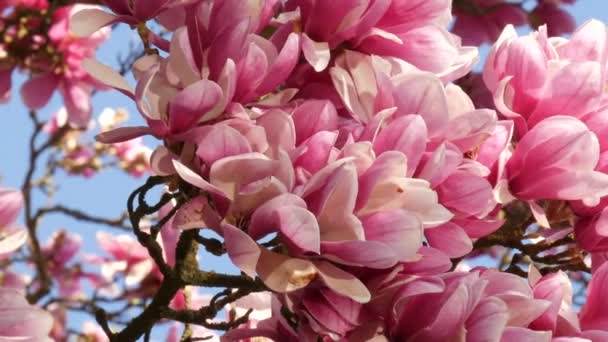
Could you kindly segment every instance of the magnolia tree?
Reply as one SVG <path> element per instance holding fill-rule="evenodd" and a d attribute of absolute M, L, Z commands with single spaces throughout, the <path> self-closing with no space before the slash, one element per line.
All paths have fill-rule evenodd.
<path fill-rule="evenodd" d="M 56 0 L 0 0 L 0 96 L 8 101 L 13 72 L 28 76 L 17 90 L 33 124 L 27 167 L 21 188 L 0 188 L 0 340 L 5 341 L 220 341 L 608 341 L 608 150 L 608 30 L 603 23 L 591 20 L 577 29 L 563 6 L 573 1 L 427 0 L 109 0 L 85 4 Z M 100 217 L 87 213 L 76 203 L 58 203 L 54 198 L 57 174 L 91 178 L 108 168 L 122 169 L 142 182 L 127 198 L 124 216 Z M 101 252 L 80 251 L 82 239 L 76 231 L 58 230 L 47 239 L 40 232 L 44 216 L 58 214 L 101 227 L 96 236 Z M 117 67 L 95 57 L 95 50 L 109 38 L 114 27 L 131 28 L 140 43 Z M 140 126 L 125 126 L 126 111 L 108 108 L 92 119 L 91 99 L 101 90 L 121 92 L 131 100 L 142 118 Z M 65 106 L 49 119 L 38 113 L 58 91 Z M 241 271 L 223 274 L 210 259 L 221 255 Z M 471 71 L 479 60 L 478 44 L 493 43 L 479 74 Z M 530 34 L 519 36 L 514 27 L 530 27 Z M 141 142 L 145 134 L 155 143 L 147 147 Z"/>

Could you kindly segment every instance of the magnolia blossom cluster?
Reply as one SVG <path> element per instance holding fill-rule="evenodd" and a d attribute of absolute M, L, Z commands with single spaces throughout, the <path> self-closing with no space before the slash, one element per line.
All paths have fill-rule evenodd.
<path fill-rule="evenodd" d="M 128 119 L 128 113 L 123 109 L 113 109 L 107 108 L 102 111 L 97 119 L 97 123 L 91 122 L 86 130 L 74 128 L 70 125 L 69 118 L 66 108 L 61 108 L 42 129 L 51 137 L 56 136 L 60 137 L 55 145 L 61 155 L 55 162 L 57 166 L 65 170 L 72 175 L 79 175 L 89 178 L 104 169 L 112 167 L 117 167 L 135 177 L 141 177 L 150 170 L 149 157 L 152 151 L 144 144 L 142 139 L 138 138 L 110 145 L 98 143 L 90 143 L 89 132 L 102 132 L 112 130 Z"/>
<path fill-rule="evenodd" d="M 0 188 L 0 341 L 68 341 L 73 334 L 70 310 L 93 313 L 99 325 L 86 321 L 78 337 L 88 341 L 136 341 L 156 324 L 166 324 L 165 340 L 260 341 L 506 341 L 599 342 L 608 340 L 608 232 L 608 83 L 608 28 L 594 19 L 582 25 L 569 39 L 556 37 L 574 30 L 574 21 L 563 8 L 574 1 L 540 0 L 530 5 L 498 0 L 105 0 L 106 8 L 78 5 L 62 7 L 53 1 L 0 1 L 0 92 L 8 94 L 13 69 L 32 74 L 20 90 L 25 103 L 32 111 L 44 106 L 58 89 L 66 105 L 43 125 L 32 113 L 36 127 L 31 146 L 33 159 L 50 145 L 54 150 L 47 175 L 60 168 L 71 174 L 91 177 L 106 167 L 116 166 L 136 177 L 149 173 L 155 175 L 129 197 L 128 219 L 99 218 L 62 205 L 32 209 L 32 189 L 52 180 L 50 175 L 37 180 L 28 172 L 22 191 Z M 128 24 L 142 40 L 145 53 L 132 64 L 135 87 L 119 73 L 92 57 L 114 24 Z M 83 237 L 61 228 L 39 243 L 37 228 L 46 212 L 134 231 L 118 235 L 99 230 L 94 238 L 101 252 L 94 255 L 83 249 Z M 132 99 L 145 124 L 125 127 L 127 112 L 108 108 L 92 123 L 90 97 L 93 91 L 110 87 Z M 242 275 L 228 275 L 227 289 L 214 296 L 202 295 L 196 285 L 216 287 L 222 275 L 211 272 L 193 282 L 198 270 L 214 267 L 196 252 L 200 243 L 212 254 L 226 255 Z M 494 42 L 480 74 L 470 72 L 479 59 L 476 44 Z M 165 187 L 159 205 L 149 204 L 150 183 Z M 479 255 L 502 260 L 499 267 L 479 266 Z M 21 262 L 35 270 L 33 278 L 25 277 L 13 263 Z M 521 37 L 514 28 L 529 24 L 539 29 Z M 36 149 L 36 135 L 43 129 L 49 142 Z M 142 143 L 144 135 L 160 142 L 152 151 Z M 580 287 L 586 287 L 585 303 L 574 302 Z M 98 131 L 97 143 L 87 143 L 87 133 Z M 27 228 L 15 223 L 23 212 Z M 134 310 L 132 321 L 116 323 Z M 221 337 L 212 328 L 227 330 Z"/>
<path fill-rule="evenodd" d="M 32 75 L 30 79 L 23 84 L 20 91 L 22 99 L 29 109 L 36 110 L 46 105 L 56 90 L 62 95 L 64 104 L 67 110 L 69 123 L 77 127 L 87 127 L 91 114 L 90 94 L 96 89 L 104 88 L 81 68 L 81 64 L 84 59 L 94 57 L 96 48 L 109 38 L 110 28 L 104 28 L 90 37 L 80 38 L 71 35 L 68 28 L 71 16 L 76 12 L 94 6 L 77 4 L 60 7 L 55 4 L 50 5 L 48 0 L 30 0 L 26 1 L 0 1 L 0 34 L 2 38 L 0 45 L 0 100 L 7 101 L 11 93 L 13 71 L 17 70 Z"/>
<path fill-rule="evenodd" d="M 518 198 L 533 201 L 545 199 L 559 199 L 568 201 L 569 214 L 579 246 L 592 254 L 595 268 L 605 260 L 606 245 L 605 222 L 607 201 L 604 196 L 606 191 L 605 178 L 608 171 L 608 124 L 605 110 L 606 96 L 606 61 L 608 54 L 606 43 L 608 36 L 605 25 L 597 21 L 590 21 L 577 30 L 571 39 L 548 38 L 545 29 L 520 38 L 511 27 L 507 27 L 491 51 L 483 76 L 488 88 L 493 92 L 496 105 L 502 114 L 513 122 L 513 138 L 519 141 L 506 166 L 505 175 L 512 193 Z M 539 225 L 551 226 L 550 217 L 539 211 Z"/>
<path fill-rule="evenodd" d="M 608 314 L 602 294 L 608 289 L 604 224 L 608 191 L 604 92 L 608 53 L 606 25 L 591 20 L 568 39 L 549 37 L 545 26 L 522 38 L 508 25 L 490 52 L 482 78 L 497 110 L 480 108 L 455 81 L 468 74 L 478 59 L 478 51 L 447 30 L 451 17 L 450 1 L 404 0 L 330 1 L 297 0 L 105 1 L 113 13 L 86 8 L 71 18 L 71 30 L 84 37 L 119 21 L 136 27 L 148 53 L 134 63 L 135 89 L 113 69 L 89 58 L 82 65 L 92 77 L 132 98 L 147 125 L 113 128 L 97 135 L 101 143 L 124 144 L 146 134 L 163 141 L 149 157 L 152 173 L 166 178 L 171 190 L 187 189 L 188 201 L 176 209 L 169 204 L 162 210 L 176 215 L 159 230 L 165 263 L 173 267 L 177 237 L 190 229 L 207 229 L 219 236 L 230 259 L 243 273 L 260 279 L 273 295 L 264 318 L 225 333 L 224 340 L 238 340 L 262 337 L 277 341 L 520 341 L 602 341 L 608 339 Z M 117 271 L 127 273 L 125 280 L 144 296 L 142 285 L 162 282 L 162 273 L 133 239 L 100 235 L 99 242 L 112 257 L 98 259 L 110 283 Z M 484 267 L 467 268 L 459 261 L 480 253 L 478 246 L 497 237 L 504 245 L 530 251 L 530 245 L 509 238 L 533 238 L 542 255 L 532 253 L 525 272 L 514 260 L 508 272 Z M 586 302 L 578 313 L 572 301 L 573 289 L 565 271 L 584 271 L 590 264 L 593 271 Z M 144 25 L 154 18 L 173 34 L 167 41 Z M 504 17 L 518 16 L 511 7 L 495 12 Z M 517 210 L 526 217 L 514 227 Z M 556 2 L 544 1 L 540 6 L 559 6 Z M 458 18 L 461 31 L 467 17 Z"/>

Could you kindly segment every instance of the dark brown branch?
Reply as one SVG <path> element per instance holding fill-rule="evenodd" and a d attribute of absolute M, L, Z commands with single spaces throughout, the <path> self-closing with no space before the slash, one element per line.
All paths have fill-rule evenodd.
<path fill-rule="evenodd" d="M 214 238 L 206 238 L 202 236 L 198 235 L 195 238 L 196 241 L 204 247 L 206 251 L 216 256 L 219 256 L 223 255 L 226 251 L 224 246 L 222 242 L 221 241 Z"/>
<path fill-rule="evenodd" d="M 126 224 L 127 216 L 126 214 L 121 217 L 117 219 L 111 219 L 95 216 L 76 209 L 68 208 L 64 206 L 60 205 L 55 205 L 55 206 L 44 208 L 38 210 L 35 216 L 36 219 L 39 219 L 43 216 L 50 213 L 60 213 L 71 217 L 77 220 L 99 224 L 123 230 L 131 230 Z"/>
<path fill-rule="evenodd" d="M 47 268 L 46 261 L 42 255 L 40 243 L 37 234 L 37 218 L 33 215 L 32 194 L 32 181 L 36 170 L 39 157 L 49 148 L 57 143 L 64 135 L 68 130 L 67 126 L 61 129 L 47 139 L 47 141 L 37 148 L 36 141 L 42 131 L 44 124 L 38 120 L 37 113 L 30 110 L 29 115 L 34 125 L 34 129 L 29 140 L 29 165 L 23 182 L 21 188 L 24 200 L 25 220 L 26 225 L 30 239 L 29 247 L 32 259 L 36 269 L 38 284 L 37 290 L 27 295 L 28 299 L 31 303 L 35 303 L 41 298 L 48 294 L 50 290 L 51 282 Z"/>
<path fill-rule="evenodd" d="M 240 275 L 230 275 L 198 270 L 194 270 L 190 272 L 183 274 L 183 281 L 189 285 L 204 287 L 214 287 L 237 288 L 243 288 L 248 289 L 252 292 L 268 290 L 260 279 L 252 279 L 246 276 Z"/>
<path fill-rule="evenodd" d="M 141 314 L 132 320 L 125 329 L 117 334 L 109 335 L 111 342 L 120 342 L 135 341 L 152 328 L 162 317 L 162 311 L 166 309 L 173 298 L 181 287 L 186 285 L 181 279 L 181 275 L 188 272 L 192 269 L 198 269 L 198 263 L 196 257 L 198 249 L 198 245 L 194 240 L 195 231 L 187 231 L 182 233 L 178 242 L 176 250 L 176 265 L 175 270 L 169 269 L 169 271 L 163 280 L 160 287 L 152 301 Z"/>

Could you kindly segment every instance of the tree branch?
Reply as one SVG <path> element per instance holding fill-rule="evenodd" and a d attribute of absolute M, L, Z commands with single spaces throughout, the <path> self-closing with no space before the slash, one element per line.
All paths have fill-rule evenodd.
<path fill-rule="evenodd" d="M 129 215 L 125 214 L 121 217 L 117 219 L 110 219 L 92 215 L 79 210 L 66 207 L 62 205 L 55 205 L 53 206 L 39 209 L 35 215 L 35 219 L 39 219 L 43 216 L 50 213 L 60 213 L 71 217 L 77 220 L 99 224 L 123 230 L 132 230 L 125 223 Z"/>

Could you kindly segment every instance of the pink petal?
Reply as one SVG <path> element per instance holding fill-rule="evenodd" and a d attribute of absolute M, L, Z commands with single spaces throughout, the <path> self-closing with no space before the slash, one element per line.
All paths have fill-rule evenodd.
<path fill-rule="evenodd" d="M 65 106 L 68 113 L 68 119 L 69 123 L 77 127 L 85 127 L 90 124 L 92 110 L 91 105 L 91 94 L 89 90 L 78 86 L 62 86 L 60 89 L 63 96 L 64 96 Z"/>
<path fill-rule="evenodd" d="M 377 155 L 389 150 L 394 150 L 402 152 L 407 158 L 408 168 L 407 176 L 411 176 L 414 172 L 425 150 L 427 139 L 427 131 L 425 123 L 422 117 L 417 115 L 406 115 L 393 121 L 379 133 L 373 143 L 374 149 Z"/>
<path fill-rule="evenodd" d="M 450 129 L 447 138 L 460 149 L 463 151 L 470 151 L 482 144 L 495 130 L 497 117 L 495 111 L 487 109 L 480 109 L 460 114 L 450 121 Z"/>
<path fill-rule="evenodd" d="M 158 146 L 152 153 L 150 157 L 150 167 L 154 174 L 162 176 L 167 176 L 172 175 L 176 173 L 175 169 L 173 165 L 173 160 L 179 158 L 164 146 Z"/>
<path fill-rule="evenodd" d="M 399 83 L 394 87 L 393 94 L 395 104 L 400 114 L 418 114 L 423 118 L 428 130 L 428 136 L 431 138 L 440 136 L 443 132 L 448 120 L 448 107 L 445 90 L 441 81 L 431 74 L 417 72 L 416 71 L 399 78 Z"/>
<path fill-rule="evenodd" d="M 467 339 L 474 341 L 499 341 L 502 335 L 508 319 L 509 317 L 507 306 L 499 299 L 494 297 L 487 297 L 480 302 L 472 313 L 468 318 L 466 323 L 467 335 Z"/>
<path fill-rule="evenodd" d="M 414 215 L 404 210 L 392 210 L 394 211 L 379 212 L 361 218 L 365 231 L 365 239 L 369 240 L 381 242 L 391 248 L 401 262 L 410 261 L 415 257 L 417 252 L 422 245 L 423 235 L 423 227 L 421 221 Z"/>
<path fill-rule="evenodd" d="M 602 84 L 603 80 L 603 70 L 601 65 L 596 62 L 573 62 L 561 68 L 549 79 L 547 84 L 542 91 L 542 96 L 528 119 L 528 126 L 533 126 L 547 117 L 560 114 L 566 114 L 579 117 L 591 111 L 597 106 L 600 96 L 603 92 Z"/>
<path fill-rule="evenodd" d="M 518 327 L 507 327 L 504 331 L 500 340 L 502 342 L 548 342 L 552 341 L 552 333 L 549 331 L 535 331 L 530 329 Z"/>
<path fill-rule="evenodd" d="M 317 270 L 313 263 L 307 260 L 292 258 L 288 256 L 280 254 L 263 249 L 262 254 L 258 263 L 256 270 L 259 276 L 271 290 L 281 293 L 291 292 L 305 287 L 317 277 Z"/>
<path fill-rule="evenodd" d="M 419 69 L 436 73 L 442 72 L 449 68 L 459 56 L 459 52 L 458 48 L 447 30 L 439 25 L 428 24 L 426 25 L 420 25 L 398 34 L 398 37 L 406 44 L 399 44 L 379 36 L 372 36 L 363 40 L 359 48 L 366 52 L 381 55 L 397 57 L 402 59 L 414 65 Z"/>
<path fill-rule="evenodd" d="M 498 229 L 504 224 L 505 220 L 486 220 L 470 219 L 455 218 L 451 222 L 458 225 L 465 230 L 465 231 L 470 238 L 473 239 L 479 238 L 488 235 L 492 233 Z"/>
<path fill-rule="evenodd" d="M 303 142 L 296 150 L 292 151 L 294 166 L 300 167 L 312 174 L 316 173 L 327 165 L 339 134 L 338 133 L 324 130 L 316 133 L 308 139 Z"/>
<path fill-rule="evenodd" d="M 243 99 L 253 91 L 263 80 L 268 71 L 269 65 L 269 57 L 263 49 L 255 43 L 251 42 L 243 53 L 243 56 L 237 67 L 237 83 L 240 86 L 236 88 L 235 98 L 239 99 Z"/>
<path fill-rule="evenodd" d="M 485 179 L 476 175 L 461 171 L 457 171 L 452 174 L 442 183 L 436 188 L 439 195 L 440 202 L 450 210 L 459 212 L 468 216 L 475 216 L 479 218 L 485 217 L 496 205 L 490 183 Z"/>
<path fill-rule="evenodd" d="M 124 78 L 118 73 L 110 67 L 97 61 L 94 59 L 86 59 L 82 61 L 82 65 L 83 69 L 89 73 L 93 78 L 110 87 L 115 89 L 129 97 L 133 99 L 136 97 L 132 88 Z"/>
<path fill-rule="evenodd" d="M 97 135 L 95 139 L 99 142 L 107 144 L 111 144 L 123 142 L 131 140 L 140 137 L 144 135 L 153 134 L 152 130 L 146 126 L 138 126 L 134 127 L 120 127 L 109 131 L 103 132 Z"/>
<path fill-rule="evenodd" d="M 381 242 L 375 241 L 360 241 L 355 240 L 351 241 L 321 242 L 321 253 L 325 258 L 340 264 L 355 266 L 360 266 L 378 269 L 385 269 L 394 266 L 398 260 L 396 253 Z"/>
<path fill-rule="evenodd" d="M 407 274 L 426 275 L 432 275 L 446 272 L 452 268 L 452 263 L 448 256 L 444 253 L 434 248 L 424 246 L 417 252 L 423 256 L 420 260 L 403 264 L 403 272 Z"/>
<path fill-rule="evenodd" d="M 216 79 L 228 60 L 232 60 L 236 61 L 244 49 L 246 40 L 249 33 L 251 22 L 250 18 L 246 18 L 221 31 L 214 39 L 208 50 L 207 59 L 210 73 L 209 77 L 212 79 Z"/>
<path fill-rule="evenodd" d="M 338 121 L 337 111 L 331 101 L 325 100 L 310 100 L 303 103 L 293 112 L 292 117 L 295 126 L 296 136 L 296 144 L 299 145 L 304 141 L 318 132 L 323 130 L 330 131 L 337 129 Z"/>
<path fill-rule="evenodd" d="M 197 143 L 198 147 L 195 154 L 207 165 L 211 165 L 217 160 L 227 157 L 252 152 L 251 148 L 247 140 L 235 129 L 227 125 L 216 124 L 210 127 L 203 136 L 198 139 Z"/>
<path fill-rule="evenodd" d="M 603 303 L 608 284 L 608 263 L 605 263 L 592 273 L 592 277 L 587 289 L 587 297 L 585 303 L 581 309 L 579 316 L 582 330 L 591 330 L 595 329 L 600 330 L 604 330 L 608 325 L 608 312 L 607 308 Z"/>
<path fill-rule="evenodd" d="M 215 106 L 222 96 L 222 90 L 216 83 L 206 80 L 201 80 L 190 85 L 176 95 L 171 101 L 169 105 L 169 126 L 172 132 L 176 133 L 183 132 L 194 127 L 201 117 Z"/>
<path fill-rule="evenodd" d="M 20 214 L 23 207 L 23 196 L 20 191 L 14 190 L 12 189 L 0 188 L 0 227 L 6 227 L 13 224 L 16 220 Z"/>
<path fill-rule="evenodd" d="M 400 176 L 404 176 L 407 169 L 407 159 L 403 153 L 395 151 L 389 151 L 380 155 L 359 179 L 359 190 L 356 207 L 358 211 L 367 204 L 369 197 L 376 186 L 381 182 L 390 177 Z"/>
<path fill-rule="evenodd" d="M 168 264 L 173 267 L 175 266 L 175 259 L 177 243 L 179 238 L 180 234 L 179 230 L 174 229 L 174 222 L 176 219 L 176 217 L 172 217 L 161 228 L 160 232 L 162 244 L 163 251 L 165 255 L 165 259 Z M 173 203 L 169 203 L 163 206 L 159 212 L 159 218 L 163 218 L 170 213 L 174 206 Z"/>
<path fill-rule="evenodd" d="M 320 72 L 324 70 L 328 65 L 330 60 L 330 53 L 329 44 L 326 42 L 314 42 L 305 32 L 301 37 L 302 51 L 306 59 L 316 72 Z"/>
<path fill-rule="evenodd" d="M 257 94 L 264 94 L 272 92 L 276 88 L 285 81 L 292 72 L 298 61 L 300 49 L 300 40 L 299 35 L 295 33 L 291 33 L 273 64 L 270 67 L 267 74 L 257 89 Z"/>
<path fill-rule="evenodd" d="M 174 220 L 174 224 L 176 228 L 185 230 L 188 229 L 195 229 L 208 228 L 220 233 L 220 228 L 221 218 L 217 212 L 211 207 L 209 199 L 205 196 L 197 196 L 189 201 L 180 208 L 175 215 Z"/>
<path fill-rule="evenodd" d="M 302 303 L 304 307 L 308 312 L 323 328 L 340 335 L 344 335 L 356 326 L 343 318 L 341 314 L 343 312 L 347 314 L 351 311 L 359 312 L 361 309 L 361 304 L 352 301 L 350 302 L 356 305 L 342 305 L 338 308 L 332 307 L 329 301 L 322 296 L 316 295 L 317 296 L 310 295 L 305 297 Z"/>
<path fill-rule="evenodd" d="M 256 124 L 264 128 L 268 142 L 268 144 L 274 148 L 281 148 L 286 151 L 290 151 L 295 147 L 296 141 L 296 131 L 292 117 L 280 110 L 271 110 L 256 120 Z"/>
<path fill-rule="evenodd" d="M 170 44 L 167 69 L 167 77 L 170 83 L 178 82 L 186 86 L 196 82 L 200 79 L 199 70 L 198 72 L 193 59 L 190 43 L 188 39 L 187 31 L 184 27 L 174 32 Z"/>
<path fill-rule="evenodd" d="M 259 262 L 264 262 L 261 260 L 262 252 L 261 247 L 245 233 L 236 227 L 229 224 L 223 224 L 222 229 L 227 253 L 233 263 L 240 269 L 249 276 L 254 277 L 256 272 L 256 268 Z"/>
<path fill-rule="evenodd" d="M 569 60 L 582 62 L 587 61 L 596 61 L 603 65 L 606 63 L 608 48 L 608 33 L 606 29 L 605 24 L 597 20 L 592 19 L 583 24 L 572 36 L 566 43 L 556 47 L 558 53 L 561 57 Z"/>
<path fill-rule="evenodd" d="M 338 294 L 342 295 L 360 303 L 366 303 L 371 299 L 371 295 L 369 291 L 361 281 L 351 274 L 340 269 L 327 262 L 321 261 L 316 264 L 319 274 L 320 279 L 331 289 Z"/>
<path fill-rule="evenodd" d="M 285 193 L 274 198 L 266 202 L 255 211 L 251 217 L 248 232 L 251 237 L 257 240 L 272 232 L 272 228 L 275 224 L 276 220 L 275 211 L 284 206 L 297 206 L 302 208 L 306 208 L 306 204 L 302 198 L 290 193 Z"/>
<path fill-rule="evenodd" d="M 217 161 L 211 166 L 209 179 L 211 183 L 232 198 L 240 186 L 271 176 L 276 175 L 279 171 L 277 166 L 281 163 L 271 159 L 260 153 L 248 153 L 239 155 L 227 157 Z M 243 170 L 248 170 L 247 173 L 240 172 Z"/>
<path fill-rule="evenodd" d="M 53 325 L 53 318 L 49 313 L 40 309 L 33 307 L 22 307 L 12 309 L 0 310 L 0 336 L 5 336 L 7 341 L 13 340 L 20 341 L 46 341 Z"/>
<path fill-rule="evenodd" d="M 321 239 L 325 241 L 331 241 L 355 239 L 360 239 L 363 234 L 362 227 L 360 223 L 353 213 L 356 201 L 358 188 L 356 168 L 353 163 L 345 163 L 337 168 L 329 177 L 325 186 L 320 192 L 318 201 L 309 201 L 311 205 L 311 211 L 316 212 L 321 230 Z"/>
<path fill-rule="evenodd" d="M 28 231 L 21 229 L 14 232 L 10 233 L 6 236 L 0 239 L 0 257 L 6 255 L 15 251 L 19 249 L 22 245 L 26 243 L 28 238 Z"/>
<path fill-rule="evenodd" d="M 86 8 L 75 13 L 70 19 L 70 31 L 77 36 L 82 37 L 88 37 L 103 27 L 110 25 L 116 22 L 120 17 L 117 16 L 97 8 Z"/>
<path fill-rule="evenodd" d="M 292 205 L 290 206 L 284 206 L 277 208 L 275 212 L 279 229 L 283 236 L 288 240 L 290 244 L 305 252 L 309 252 L 320 253 L 320 239 L 319 226 L 315 216 L 308 210 L 299 206 Z"/>
<path fill-rule="evenodd" d="M 447 223 L 440 226 L 425 230 L 425 235 L 429 243 L 432 247 L 440 250 L 445 253 L 451 258 L 456 258 L 461 257 L 471 252 L 473 248 L 472 242 L 471 240 L 463 229 L 457 225 L 452 223 Z"/>
<path fill-rule="evenodd" d="M 493 94 L 494 103 L 498 112 L 500 112 L 505 118 L 513 121 L 516 129 L 517 137 L 523 137 L 528 130 L 528 126 L 524 117 L 520 114 L 511 109 L 512 106 L 513 90 L 511 82 L 514 78 L 510 76 L 504 78 L 499 82 L 497 90 Z"/>
<path fill-rule="evenodd" d="M 32 77 L 23 84 L 21 90 L 21 95 L 24 102 L 27 107 L 34 110 L 41 108 L 47 104 L 59 83 L 59 79 L 52 73 L 44 73 L 33 77 Z"/>
<path fill-rule="evenodd" d="M 229 200 L 229 196 L 221 189 L 204 180 L 203 178 L 177 160 L 173 160 L 173 165 L 178 175 L 187 182 L 213 195 L 215 205 L 220 208 L 225 208 L 228 204 Z"/>

